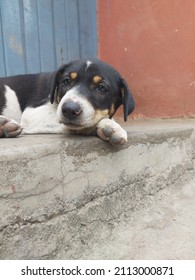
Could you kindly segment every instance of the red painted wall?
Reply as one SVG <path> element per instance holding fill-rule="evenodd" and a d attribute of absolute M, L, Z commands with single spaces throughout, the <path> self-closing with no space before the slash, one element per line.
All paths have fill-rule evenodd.
<path fill-rule="evenodd" d="M 97 0 L 98 10 L 98 18 L 99 58 L 104 60 L 116 67 L 122 74 L 127 81 L 133 93 L 136 103 L 136 109 L 132 117 L 145 118 L 149 117 L 154 118 L 180 117 L 184 116 L 195 117 L 195 0 Z"/>

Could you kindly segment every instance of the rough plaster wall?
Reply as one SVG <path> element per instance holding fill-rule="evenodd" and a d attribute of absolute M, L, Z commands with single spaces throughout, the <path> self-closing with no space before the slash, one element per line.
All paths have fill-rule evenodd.
<path fill-rule="evenodd" d="M 1 179 L 0 198 L 1 202 L 0 207 L 1 214 L 0 227 L 0 259 L 50 259 L 107 258 L 117 258 L 115 251 L 110 249 L 110 256 L 105 249 L 100 253 L 98 249 L 101 244 L 112 240 L 114 232 L 119 229 L 121 223 L 129 223 L 137 211 L 141 209 L 146 209 L 155 203 L 156 195 L 161 193 L 163 197 L 169 193 L 170 189 L 178 185 L 186 173 L 187 181 L 193 172 L 192 151 L 190 137 L 192 129 L 165 131 L 145 133 L 140 132 L 129 135 L 129 142 L 122 148 L 115 148 L 93 137 L 86 138 L 80 137 L 75 138 L 67 137 L 66 140 L 59 136 L 47 136 L 47 140 L 42 136 L 30 136 L 14 140 L 9 138 L 9 144 L 2 149 L 0 159 L 1 163 L 0 168 Z M 135 248 L 128 248 L 133 252 Z M 120 253 L 125 255 L 125 251 Z"/>

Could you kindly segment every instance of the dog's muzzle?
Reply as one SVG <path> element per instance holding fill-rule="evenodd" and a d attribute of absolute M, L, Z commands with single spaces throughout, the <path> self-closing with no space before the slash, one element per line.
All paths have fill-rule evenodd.
<path fill-rule="evenodd" d="M 69 100 L 65 102 L 62 106 L 62 113 L 64 117 L 70 120 L 77 118 L 81 113 L 82 111 L 80 104 L 77 102 L 71 101 L 73 100 Z"/>
<path fill-rule="evenodd" d="M 64 96 L 61 100 L 58 106 L 57 111 L 57 117 L 60 123 L 62 123 L 71 129 L 77 130 L 94 126 L 95 109 L 94 109 L 92 105 L 87 99 L 84 95 L 83 97 L 78 90 L 79 89 L 70 89 Z"/>

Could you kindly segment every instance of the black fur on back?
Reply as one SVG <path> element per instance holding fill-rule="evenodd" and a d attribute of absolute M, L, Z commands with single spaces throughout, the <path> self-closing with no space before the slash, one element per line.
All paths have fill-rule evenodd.
<path fill-rule="evenodd" d="M 13 76 L 2 78 L 0 78 L 0 114 L 2 111 L 3 107 L 5 107 L 6 103 L 6 99 L 4 94 L 5 90 L 5 85 L 9 86 L 10 88 L 16 92 L 17 98 L 18 98 L 21 110 L 23 112 L 26 107 L 36 107 L 44 104 L 49 101 L 49 94 L 48 83 L 50 79 L 51 73 L 42 73 L 40 74 L 32 74 Z"/>

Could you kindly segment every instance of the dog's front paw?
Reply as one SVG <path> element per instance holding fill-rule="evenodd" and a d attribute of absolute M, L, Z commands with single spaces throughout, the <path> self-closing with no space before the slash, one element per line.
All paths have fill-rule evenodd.
<path fill-rule="evenodd" d="M 0 137 L 16 137 L 22 132 L 22 128 L 21 127 L 18 123 L 13 120 L 11 120 L 7 118 L 2 115 L 0 115 Z"/>
<path fill-rule="evenodd" d="M 105 118 L 107 119 L 101 119 L 97 126 L 97 134 L 102 140 L 106 140 L 110 141 L 111 144 L 116 145 L 123 145 L 127 140 L 127 132 L 117 123 L 114 120 Z"/>

